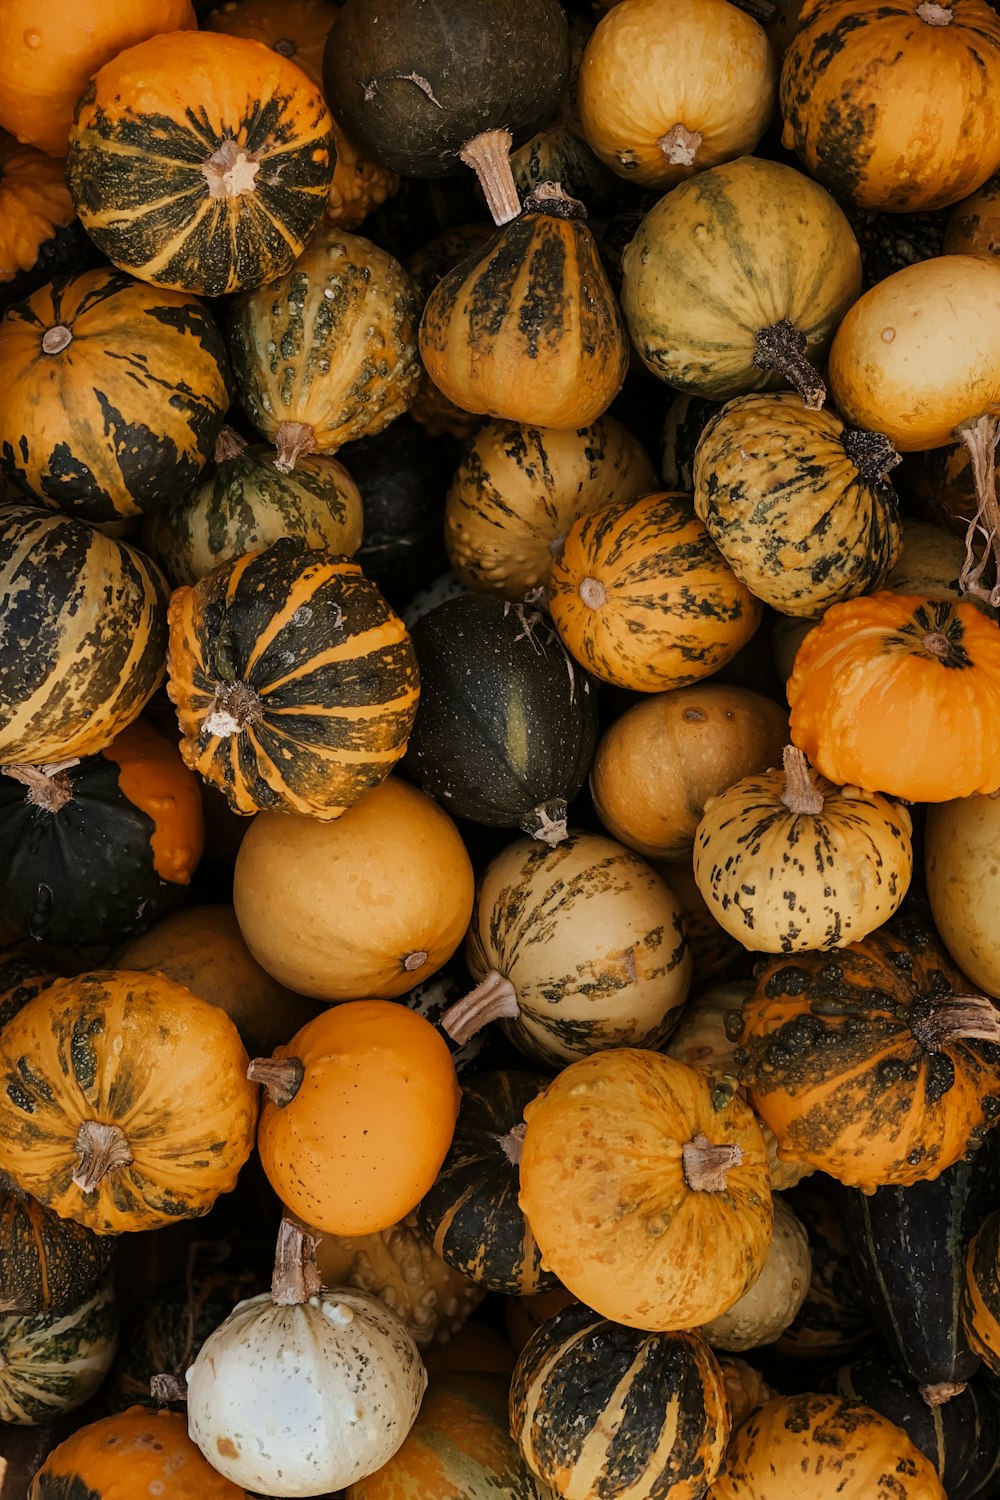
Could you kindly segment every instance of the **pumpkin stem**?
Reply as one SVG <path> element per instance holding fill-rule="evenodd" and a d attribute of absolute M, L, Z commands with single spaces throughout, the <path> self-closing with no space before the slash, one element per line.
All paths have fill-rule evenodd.
<path fill-rule="evenodd" d="M 823 407 L 827 394 L 825 384 L 814 367 L 806 357 L 807 341 L 805 334 L 788 319 L 783 319 L 776 323 L 758 330 L 755 335 L 755 350 L 753 362 L 758 368 L 778 372 L 798 391 L 806 408 L 817 410 Z"/>
<path fill-rule="evenodd" d="M 520 828 L 527 834 L 553 848 L 568 838 L 567 817 L 567 804 L 565 798 L 554 798 L 537 806 L 520 822 Z"/>
<path fill-rule="evenodd" d="M 722 1192 L 726 1189 L 728 1172 L 732 1167 L 741 1165 L 743 1158 L 742 1150 L 738 1145 L 712 1144 L 704 1134 L 699 1134 L 682 1147 L 683 1174 L 687 1186 L 694 1191 Z"/>
<path fill-rule="evenodd" d="M 524 202 L 523 212 L 533 212 L 566 219 L 586 219 L 587 209 L 583 203 L 567 194 L 560 183 L 547 181 L 536 185 Z"/>
<path fill-rule="evenodd" d="M 285 1216 L 280 1224 L 272 1281 L 271 1295 L 274 1302 L 282 1306 L 300 1305 L 319 1295 L 322 1287 L 316 1259 L 317 1238 L 310 1234 L 300 1225 Z"/>
<path fill-rule="evenodd" d="M 79 758 L 35 766 L 19 764 L 0 766 L 0 774 L 22 783 L 28 790 L 26 800 L 32 805 L 54 814 L 72 800 L 72 782 L 67 772 L 79 763 Z"/>
<path fill-rule="evenodd" d="M 672 126 L 670 130 L 658 138 L 657 142 L 667 163 L 671 165 L 689 166 L 694 164 L 703 139 L 702 134 L 697 131 L 691 132 L 684 124 L 679 123 Z"/>
<path fill-rule="evenodd" d="M 927 1385 L 919 1387 L 921 1396 L 927 1405 L 933 1408 L 942 1405 L 965 1391 L 966 1387 L 966 1382 L 942 1382 L 931 1385 Z"/>
<path fill-rule="evenodd" d="M 520 1165 L 527 1125 L 521 1122 L 504 1135 L 497 1138 L 500 1147 L 511 1164 L 516 1166 Z"/>
<path fill-rule="evenodd" d="M 917 1041 L 928 1051 L 937 1053 L 950 1042 L 961 1040 L 979 1040 L 1000 1044 L 1000 1012 L 988 997 L 981 995 L 953 994 L 921 1002 L 911 1015 L 910 1028 Z"/>
<path fill-rule="evenodd" d="M 922 649 L 931 655 L 943 661 L 958 665 L 964 660 L 961 652 L 942 632 L 929 632 L 922 637 L 921 643 Z"/>
<path fill-rule="evenodd" d="M 932 26 L 946 26 L 952 23 L 953 17 L 953 11 L 934 3 L 925 2 L 917 6 L 916 11 L 917 16 L 925 23 Z"/>
<path fill-rule="evenodd" d="M 425 965 L 429 956 L 427 950 L 414 950 L 407 955 L 403 961 L 403 967 L 406 972 L 413 973 L 417 971 Z"/>
<path fill-rule="evenodd" d="M 518 216 L 521 206 L 509 159 L 513 135 L 503 128 L 484 131 L 467 142 L 460 152 L 461 160 L 475 171 L 494 222 L 498 225 L 505 224 Z"/>
<path fill-rule="evenodd" d="M 588 576 L 581 581 L 578 588 L 579 596 L 585 605 L 595 609 L 603 607 L 606 601 L 607 593 L 605 586 L 598 580 Z"/>
<path fill-rule="evenodd" d="M 221 738 L 226 738 L 239 733 L 248 726 L 260 720 L 262 712 L 260 700 L 256 692 L 242 681 L 231 681 L 218 684 L 208 713 L 203 722 L 203 729 L 207 734 Z"/>
<path fill-rule="evenodd" d="M 849 458 L 866 484 L 874 485 L 886 478 L 889 471 L 903 460 L 897 452 L 888 437 L 880 433 L 854 429 L 846 429 L 841 436 L 841 442 Z"/>
<path fill-rule="evenodd" d="M 280 1108 L 287 1106 L 297 1095 L 304 1077 L 304 1065 L 299 1058 L 272 1058 L 256 1058 L 250 1062 L 246 1076 L 252 1082 L 260 1084 L 265 1088 L 271 1103 Z"/>
<path fill-rule="evenodd" d="M 824 796 L 814 782 L 806 757 L 803 752 L 792 745 L 785 745 L 783 752 L 783 765 L 785 784 L 781 796 L 782 803 L 795 815 L 817 815 L 823 812 Z"/>
<path fill-rule="evenodd" d="M 484 1026 L 493 1020 L 501 1018 L 514 1019 L 520 1014 L 516 991 L 510 980 L 496 970 L 490 970 L 475 988 L 445 1011 L 440 1020 L 441 1027 L 450 1038 L 459 1045 L 463 1045 Z"/>
<path fill-rule="evenodd" d="M 214 447 L 213 459 L 216 464 L 239 457 L 246 451 L 248 444 L 231 426 L 224 425 L 220 431 Z"/>
<path fill-rule="evenodd" d="M 955 434 L 969 454 L 977 501 L 977 508 L 968 525 L 965 538 L 966 555 L 959 581 L 961 592 L 986 600 L 993 607 L 1000 605 L 1000 583 L 990 589 L 981 581 L 990 564 L 1000 565 L 1000 509 L 997 498 L 995 469 L 997 445 L 1000 440 L 1000 419 L 994 416 L 985 416 L 957 428 Z M 983 540 L 982 556 L 976 558 L 976 538 Z"/>
<path fill-rule="evenodd" d="M 42 337 L 42 349 L 45 354 L 54 355 L 62 351 L 72 342 L 73 334 L 71 330 L 64 325 L 57 325 L 48 329 Z"/>
<path fill-rule="evenodd" d="M 290 421 L 283 421 L 279 426 L 275 440 L 275 444 L 277 455 L 273 462 L 276 469 L 284 475 L 292 472 L 298 459 L 316 449 L 314 428 L 309 424 Z"/>
<path fill-rule="evenodd" d="M 172 1403 L 187 1403 L 187 1385 L 175 1375 L 166 1373 L 158 1373 L 151 1376 L 149 1389 L 151 1398 L 159 1409 Z"/>
<path fill-rule="evenodd" d="M 260 168 L 260 162 L 233 138 L 227 137 L 206 161 L 202 163 L 201 169 L 207 183 L 210 199 L 229 198 L 256 191 L 255 180 Z"/>
<path fill-rule="evenodd" d="M 85 1193 L 93 1192 L 108 1173 L 133 1163 L 133 1156 L 128 1140 L 118 1125 L 89 1120 L 82 1123 L 76 1138 L 75 1147 L 79 1160 L 77 1168 L 72 1177 L 72 1182 Z"/>

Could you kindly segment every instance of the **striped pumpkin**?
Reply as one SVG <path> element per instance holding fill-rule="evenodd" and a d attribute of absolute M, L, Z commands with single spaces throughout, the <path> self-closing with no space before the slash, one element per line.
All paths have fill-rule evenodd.
<path fill-rule="evenodd" d="M 183 293 L 153 290 L 114 270 L 94 270 L 52 282 L 9 310 L 0 325 L 0 463 L 16 486 L 52 507 L 95 521 L 109 521 L 157 508 L 180 498 L 198 477 L 213 448 L 229 404 L 227 360 L 222 337 L 206 307 Z"/>
<path fill-rule="evenodd" d="M 0 1422 L 18 1425 L 40 1425 L 80 1406 L 94 1394 L 111 1367 L 117 1347 L 118 1315 L 112 1283 L 104 1282 L 92 1295 L 64 1310 L 45 1312 L 29 1316 L 12 1315 L 0 1318 Z"/>
<path fill-rule="evenodd" d="M 166 590 L 160 573 L 142 554 L 85 524 L 23 505 L 0 506 L 0 595 L 4 600 L 3 635 L 0 641 L 0 764 L 51 764 L 100 750 L 139 714 L 162 680 L 167 637 Z"/>
<path fill-rule="evenodd" d="M 420 679 L 407 630 L 354 562 L 326 552 L 305 550 L 290 539 L 219 567 L 194 586 L 177 590 L 171 599 L 168 692 L 178 711 L 184 761 L 225 794 L 232 809 L 243 814 L 278 807 L 328 820 L 336 818 L 387 775 L 404 752 L 417 707 Z"/>
<path fill-rule="evenodd" d="M 581 1304 L 571 1304 L 542 1325 L 526 1345 L 516 1365 L 510 1393 L 510 1428 L 530 1469 L 565 1500 L 628 1500 L 641 1496 L 661 1496 L 670 1500 L 698 1500 L 721 1468 L 730 1431 L 730 1409 L 723 1376 L 715 1356 L 699 1334 L 690 1332 L 645 1333 L 610 1322 Z"/>
<path fill-rule="evenodd" d="M 73 1220 L 59 1216 L 0 1176 L 0 1314 L 30 1315 L 70 1307 L 89 1297 L 108 1272 L 115 1247 L 111 1238 L 99 1236 Z"/>
<path fill-rule="evenodd" d="M 966 1255 L 961 1312 L 964 1331 L 971 1349 L 995 1376 L 1000 1376 L 1000 1211 L 995 1211 L 987 1217 L 970 1243 Z"/>
<path fill-rule="evenodd" d="M 610 505 L 574 521 L 553 561 L 549 584 L 549 604 L 555 626 L 571 654 L 597 677 L 616 686 L 644 692 L 657 692 L 691 684 L 719 670 L 751 638 L 760 623 L 761 606 L 725 561 L 685 495 L 659 493 Z"/>
<path fill-rule="evenodd" d="M 283 56 L 248 40 L 203 31 L 162 34 L 121 52 L 96 73 L 79 100 L 69 142 L 67 181 L 84 228 L 111 262 L 146 282 L 215 297 L 260 285 L 288 271 L 323 215 L 336 162 L 331 117 L 320 90 Z"/>

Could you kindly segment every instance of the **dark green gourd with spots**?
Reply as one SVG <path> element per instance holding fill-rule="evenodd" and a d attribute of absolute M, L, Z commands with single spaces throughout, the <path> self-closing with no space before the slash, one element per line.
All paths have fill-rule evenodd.
<path fill-rule="evenodd" d="M 106 1281 L 92 1295 L 64 1309 L 43 1312 L 30 1316 L 9 1315 L 0 1318 L 0 1423 L 40 1425 L 80 1406 L 94 1394 L 110 1368 L 117 1347 L 118 1317 L 113 1287 Z"/>

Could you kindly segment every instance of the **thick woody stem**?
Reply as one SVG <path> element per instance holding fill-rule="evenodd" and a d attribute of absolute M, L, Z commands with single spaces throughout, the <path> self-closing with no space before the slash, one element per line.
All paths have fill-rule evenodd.
<path fill-rule="evenodd" d="M 826 385 L 806 356 L 807 342 L 806 335 L 787 319 L 782 320 L 758 331 L 755 336 L 755 350 L 753 362 L 757 367 L 778 372 L 797 390 L 808 409 L 821 409 L 826 399 Z"/>
<path fill-rule="evenodd" d="M 158 1407 L 162 1407 L 172 1403 L 187 1403 L 187 1388 L 185 1382 L 172 1374 L 160 1373 L 152 1376 L 150 1380 L 150 1396 Z"/>
<path fill-rule="evenodd" d="M 316 1260 L 317 1239 L 308 1233 L 302 1226 L 287 1218 L 283 1218 L 279 1230 L 272 1280 L 271 1298 L 276 1304 L 284 1306 L 302 1305 L 321 1293 L 321 1281 Z"/>
<path fill-rule="evenodd" d="M 815 784 L 805 755 L 802 751 L 791 745 L 786 745 L 783 751 L 783 768 L 786 782 L 780 799 L 793 814 L 818 815 L 823 811 L 824 801 L 822 793 Z"/>
<path fill-rule="evenodd" d="M 298 459 L 316 449 L 314 428 L 309 424 L 284 420 L 279 426 L 275 439 L 276 457 L 273 462 L 276 469 L 285 474 L 292 472 Z"/>
<path fill-rule="evenodd" d="M 304 1065 L 299 1058 L 272 1058 L 256 1058 L 250 1062 L 246 1076 L 252 1082 L 260 1084 L 265 1088 L 271 1103 L 280 1108 L 287 1106 L 296 1096 L 304 1078 Z"/>
<path fill-rule="evenodd" d="M 869 485 L 873 485 L 886 478 L 888 472 L 902 461 L 901 455 L 897 453 L 890 440 L 884 434 L 847 428 L 841 436 L 841 443 L 862 479 Z"/>
<path fill-rule="evenodd" d="M 202 165 L 201 170 L 208 186 L 209 198 L 216 199 L 239 196 L 256 190 L 256 178 L 261 165 L 253 155 L 231 138 L 227 138 Z"/>
<path fill-rule="evenodd" d="M 659 138 L 657 142 L 667 163 L 671 165 L 689 166 L 694 164 L 703 138 L 700 132 L 690 130 L 679 122 Z"/>
<path fill-rule="evenodd" d="M 204 720 L 204 729 L 209 735 L 226 738 L 239 733 L 249 725 L 259 721 L 262 711 L 260 699 L 256 692 L 242 681 L 222 682 L 217 686 L 209 711 Z"/>
<path fill-rule="evenodd" d="M 217 438 L 213 455 L 213 459 L 216 464 L 239 457 L 246 451 L 248 444 L 232 427 L 224 424 Z"/>
<path fill-rule="evenodd" d="M 459 1045 L 464 1045 L 486 1024 L 500 1018 L 514 1019 L 520 1014 L 516 991 L 510 981 L 496 970 L 490 970 L 474 989 L 447 1009 L 441 1017 L 440 1025 L 449 1037 Z"/>
<path fill-rule="evenodd" d="M 490 129 L 472 138 L 461 150 L 460 158 L 475 171 L 494 222 L 499 226 L 517 217 L 522 210 L 509 159 L 512 142 L 511 133 L 505 129 Z"/>
<path fill-rule="evenodd" d="M 720 1192 L 726 1190 L 728 1173 L 731 1168 L 741 1165 L 743 1158 L 742 1150 L 738 1145 L 712 1144 L 704 1134 L 699 1134 L 682 1147 L 683 1174 L 687 1186 L 695 1191 Z"/>
<path fill-rule="evenodd" d="M 953 994 L 942 998 L 921 1003 L 910 1021 L 910 1029 L 920 1044 L 929 1052 L 938 1052 L 951 1041 L 966 1039 L 979 1040 L 1000 1044 L 1000 1012 L 989 998 L 981 995 Z"/>
<path fill-rule="evenodd" d="M 941 1382 L 931 1385 L 920 1386 L 920 1393 L 926 1404 L 932 1408 L 940 1406 L 964 1392 L 966 1388 L 966 1382 Z"/>
<path fill-rule="evenodd" d="M 77 1168 L 72 1177 L 72 1182 L 85 1193 L 95 1190 L 107 1174 L 115 1170 L 131 1164 L 133 1157 L 129 1143 L 122 1129 L 117 1125 L 88 1120 L 81 1124 L 76 1140 L 75 1147 L 79 1160 Z"/>
<path fill-rule="evenodd" d="M 587 219 L 587 209 L 583 203 L 567 194 L 560 183 L 547 181 L 538 184 L 526 198 L 523 207 L 523 211 L 541 213 L 565 219 Z"/>
<path fill-rule="evenodd" d="M 79 758 L 34 766 L 20 764 L 0 766 L 0 774 L 22 783 L 28 789 L 27 802 L 51 813 L 56 813 L 72 799 L 72 782 L 67 772 L 79 763 Z"/>
<path fill-rule="evenodd" d="M 993 607 L 1000 606 L 1000 580 L 991 588 L 981 581 L 991 565 L 1000 573 L 1000 509 L 998 505 L 996 485 L 996 452 L 1000 436 L 1000 419 L 994 416 L 983 416 L 975 421 L 958 427 L 955 434 L 969 454 L 978 507 L 969 523 L 965 537 L 966 555 L 959 581 L 961 591 L 985 600 Z M 977 539 L 982 540 L 981 556 L 976 556 Z"/>
<path fill-rule="evenodd" d="M 537 806 L 520 823 L 521 830 L 552 848 L 568 838 L 567 814 L 567 804 L 565 798 L 554 798 Z"/>
<path fill-rule="evenodd" d="M 512 1128 L 507 1134 L 498 1138 L 498 1142 L 508 1160 L 512 1165 L 519 1166 L 523 1149 L 523 1145 L 527 1127 L 525 1123 L 521 1122 Z"/>

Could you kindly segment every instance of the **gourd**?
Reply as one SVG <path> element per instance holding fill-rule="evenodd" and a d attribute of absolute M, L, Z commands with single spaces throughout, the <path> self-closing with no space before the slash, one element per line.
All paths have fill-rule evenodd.
<path fill-rule="evenodd" d="M 294 538 L 284 538 L 263 549 L 222 564 L 194 586 L 175 590 L 169 607 L 168 693 L 177 710 L 184 762 L 223 793 L 233 811 L 248 814 L 261 809 L 279 809 L 334 820 L 386 777 L 404 752 L 419 697 L 419 673 L 409 636 L 402 623 L 354 561 L 325 550 L 307 550 Z"/>
<path fill-rule="evenodd" d="M 751 394 L 728 403 L 709 421 L 697 446 L 694 468 L 694 508 L 736 576 L 760 599 L 785 615 L 812 617 L 821 613 L 828 605 L 882 588 L 903 547 L 896 497 L 886 475 L 899 458 L 879 434 L 850 430 L 830 411 L 809 411 L 795 394 Z"/>
<path fill-rule="evenodd" d="M 858 241 L 862 259 L 863 289 L 867 290 L 878 282 L 906 266 L 943 254 L 948 210 L 904 214 L 863 210 L 844 205 Z"/>
<path fill-rule="evenodd" d="M 912 801 L 941 802 L 977 793 L 988 794 L 1000 788 L 1000 753 L 990 728 L 1000 705 L 1000 636 L 995 625 L 970 604 L 945 599 L 883 592 L 830 607 L 801 643 L 787 687 L 791 738 L 820 773 L 835 783 L 873 788 Z M 948 724 L 960 726 L 957 736 L 948 737 Z"/>
<path fill-rule="evenodd" d="M 206 1213 L 220 1193 L 230 1191 L 251 1150 L 257 1110 L 255 1092 L 244 1076 L 248 1059 L 232 1023 L 222 1011 L 161 976 L 106 970 L 59 981 L 27 1003 L 0 1032 L 0 1135 L 5 1167 L 15 1184 L 63 1216 L 73 1218 L 102 1235 L 150 1228 Z"/>
<path fill-rule="evenodd" d="M 905 805 L 855 786 L 837 786 L 812 774 L 802 752 L 786 745 L 782 769 L 747 777 L 707 801 L 695 838 L 694 869 L 696 882 L 716 920 L 749 950 L 783 954 L 838 949 L 866 937 L 894 914 L 908 891 L 912 869 L 911 820 Z"/>
<path fill-rule="evenodd" d="M 613 417 L 605 416 L 591 424 L 572 429 L 541 428 L 512 422 L 491 422 L 481 428 L 463 452 L 445 503 L 445 543 L 453 570 L 470 589 L 518 601 L 547 582 L 554 555 L 570 526 L 578 517 L 620 500 L 627 501 L 655 489 L 656 480 L 652 464 L 635 437 Z"/>
<path fill-rule="evenodd" d="M 1000 801 L 990 796 L 975 796 L 942 802 L 928 808 L 925 836 L 925 872 L 928 894 L 935 924 L 948 952 L 975 987 L 996 998 L 1000 998 L 1000 968 L 994 940 L 995 924 L 1000 906 L 1000 884 L 996 876 L 996 841 L 1000 819 Z"/>
<path fill-rule="evenodd" d="M 258 814 L 241 846 L 234 871 L 234 906 L 244 939 L 253 956 L 270 975 L 298 993 L 326 1000 L 347 1000 L 359 995 L 393 999 L 434 974 L 456 951 L 468 927 L 475 889 L 472 867 L 460 835 L 448 815 L 420 791 L 394 778 L 371 791 L 335 824 L 281 814 Z"/>
<path fill-rule="evenodd" d="M 543 183 L 526 200 L 521 213 L 485 245 L 441 278 L 429 296 L 421 317 L 419 339 L 421 360 L 435 385 L 457 406 L 474 413 L 540 427 L 581 428 L 601 417 L 623 385 L 629 359 L 627 330 L 591 233 L 583 221 L 587 210 L 554 183 Z"/>
<path fill-rule="evenodd" d="M 1000 210 L 997 205 L 1000 194 L 1000 173 L 994 173 L 978 190 L 955 205 L 949 218 L 943 245 L 944 253 L 955 254 L 979 253 L 994 254 L 1000 253 Z"/>
<path fill-rule="evenodd" d="M 427 1379 L 415 1344 L 399 1319 L 376 1299 L 346 1288 L 323 1289 L 316 1268 L 313 1241 L 287 1219 L 280 1229 L 271 1291 L 243 1302 L 205 1342 L 187 1373 L 188 1433 L 216 1469 L 231 1481 L 285 1497 L 308 1496 L 343 1486 L 376 1470 L 396 1452 L 416 1418 Z"/>
<path fill-rule="evenodd" d="M 726 1311 L 703 1326 L 700 1332 L 714 1350 L 742 1351 L 770 1344 L 791 1324 L 804 1302 L 811 1278 L 811 1255 L 805 1229 L 782 1199 L 775 1197 L 772 1240 L 759 1277 L 742 1297 Z"/>
<path fill-rule="evenodd" d="M 832 1360 L 848 1358 L 871 1341 L 872 1315 L 851 1266 L 839 1194 L 832 1181 L 816 1175 L 785 1194 L 786 1200 L 806 1229 L 810 1247 L 812 1274 L 803 1305 L 795 1319 L 775 1343 L 775 1351 L 787 1359 L 808 1364 L 804 1378 L 811 1379 L 813 1369 Z"/>
<path fill-rule="evenodd" d="M 664 482 L 670 489 L 693 493 L 694 485 L 694 460 L 699 440 L 709 420 L 718 410 L 718 404 L 700 397 L 674 393 L 670 398 L 663 424 L 660 467 Z"/>
<path fill-rule="evenodd" d="M 229 318 L 228 339 L 239 400 L 259 433 L 277 448 L 276 469 L 288 474 L 303 454 L 334 451 L 350 441 L 381 432 L 411 405 L 421 374 L 416 342 L 420 307 L 415 285 L 397 261 L 370 241 L 331 227 L 322 227 L 292 268 L 269 284 L 235 299 Z"/>
<path fill-rule="evenodd" d="M 543 182 L 559 182 L 569 196 L 585 203 L 595 215 L 604 218 L 614 212 L 622 195 L 621 184 L 615 174 L 606 167 L 582 137 L 582 125 L 571 116 L 565 124 L 554 123 L 564 116 L 560 112 L 548 126 L 537 133 L 511 154 L 510 164 L 516 188 L 521 199 L 528 198 Z"/>
<path fill-rule="evenodd" d="M 623 1453 L 628 1454 L 626 1474 L 638 1493 L 694 1495 L 716 1476 L 723 1463 L 730 1426 L 729 1407 L 722 1373 L 706 1342 L 695 1332 L 644 1333 L 619 1326 L 578 1303 L 557 1314 L 540 1328 L 519 1356 L 510 1391 L 510 1427 L 528 1467 L 564 1500 L 589 1500 L 621 1488 Z"/>
<path fill-rule="evenodd" d="M 117 1345 L 118 1315 L 112 1283 L 106 1280 L 94 1293 L 66 1308 L 25 1315 L 0 1316 L 0 1421 L 17 1425 L 38 1425 L 79 1407 L 93 1395 L 110 1369 Z"/>
<path fill-rule="evenodd" d="M 387 1229 L 413 1210 L 435 1181 L 451 1142 L 460 1105 L 460 1091 L 447 1045 L 434 1027 L 414 1012 L 386 1001 L 354 1001 L 329 1010 L 312 1020 L 272 1057 L 255 1059 L 246 1076 L 266 1088 L 257 1141 L 263 1169 L 279 1197 L 291 1211 L 324 1233 L 353 1236 Z"/>
<path fill-rule="evenodd" d="M 620 176 L 648 188 L 667 189 L 695 173 L 751 152 L 769 124 L 776 100 L 777 66 L 763 27 L 751 16 L 722 0 L 671 0 L 621 0 L 600 20 L 583 54 L 578 85 L 578 101 L 584 137 L 600 159 Z"/>
<path fill-rule="evenodd" d="M 943 447 L 905 456 L 900 473 L 900 487 L 905 489 L 913 500 L 916 513 L 934 523 L 947 528 L 958 538 L 964 539 L 977 508 L 977 490 L 968 449 L 960 442 L 952 442 Z M 962 564 L 966 550 L 962 548 Z"/>
<path fill-rule="evenodd" d="M 567 653 L 547 615 L 500 600 L 470 596 L 448 600 L 422 617 L 413 628 L 412 641 L 420 670 L 421 696 L 404 764 L 415 781 L 454 815 L 491 826 L 516 827 L 551 845 L 566 837 L 567 804 L 577 795 L 587 776 L 597 738 L 597 701 L 589 680 Z"/>
<path fill-rule="evenodd" d="M 756 1409 L 776 1394 L 754 1367 L 735 1356 L 718 1355 L 718 1360 L 724 1381 L 734 1427 L 741 1423 Z"/>
<path fill-rule="evenodd" d="M 19 271 L 29 271 L 36 265 L 41 245 L 51 240 L 59 228 L 66 228 L 77 215 L 65 184 L 62 165 L 31 146 L 22 145 L 12 136 L 0 130 L 0 284 L 13 280 Z"/>
<path fill-rule="evenodd" d="M 709 910 L 694 879 L 690 854 L 676 861 L 651 860 L 650 864 L 665 881 L 679 903 L 692 955 L 692 992 L 697 994 L 707 986 L 724 982 L 747 969 L 747 954 L 740 944 L 721 928 Z"/>
<path fill-rule="evenodd" d="M 113 264 L 146 282 L 211 297 L 259 286 L 289 271 L 322 217 L 336 165 L 332 121 L 321 92 L 287 59 L 242 38 L 202 31 L 157 36 L 121 52 L 96 72 L 78 103 L 69 141 L 66 179 L 84 228 Z"/>
<path fill-rule="evenodd" d="M 73 1220 L 61 1218 L 15 1186 L 6 1176 L 0 1176 L 0 1244 L 4 1249 L 0 1264 L 0 1314 L 34 1315 L 71 1306 L 87 1299 L 107 1274 L 115 1245 L 106 1237 L 99 1237 Z"/>
<path fill-rule="evenodd" d="M 101 750 L 139 714 L 162 680 L 167 631 L 165 585 L 156 567 L 131 547 L 67 517 L 49 515 L 27 505 L 0 505 L 0 592 L 6 598 L 3 646 L 0 650 L 0 765 L 50 764 Z"/>
<path fill-rule="evenodd" d="M 957 602 L 974 604 L 990 618 L 994 618 L 986 601 L 961 593 L 960 576 L 965 562 L 965 547 L 958 537 L 941 525 L 908 518 L 903 521 L 903 552 L 886 579 L 885 587 L 895 593 L 952 599 Z"/>
<path fill-rule="evenodd" d="M 1000 1371 L 1000 1273 L 1000 1212 L 994 1211 L 987 1216 L 969 1244 L 965 1258 L 961 1310 L 963 1328 L 971 1350 L 995 1377 Z"/>
<path fill-rule="evenodd" d="M 573 522 L 554 559 L 549 584 L 549 605 L 554 623 L 568 649 L 585 668 L 604 681 L 636 691 L 654 692 L 686 686 L 716 672 L 751 638 L 761 619 L 760 604 L 730 570 L 686 496 L 664 492 L 606 506 Z"/>
<path fill-rule="evenodd" d="M 787 737 L 787 715 L 781 706 L 747 689 L 709 681 L 649 697 L 625 711 L 601 736 L 590 772 L 590 786 L 597 814 L 612 836 L 647 858 L 678 861 L 692 854 L 697 827 L 707 799 L 722 792 L 746 775 L 761 773 L 779 763 Z"/>
<path fill-rule="evenodd" d="M 14 484 L 43 504 L 94 521 L 111 521 L 171 503 L 193 484 L 212 451 L 229 403 L 227 358 L 220 333 L 206 307 L 183 293 L 153 290 L 114 270 L 102 269 L 55 280 L 9 310 L 0 324 L 0 464 Z"/>
<path fill-rule="evenodd" d="M 493 226 L 479 221 L 445 230 L 405 260 L 405 267 L 417 285 L 422 311 L 431 292 L 444 275 L 491 240 Z M 471 437 L 483 424 L 482 416 L 464 411 L 442 393 L 424 369 L 409 415 L 431 435 L 449 434 L 461 440 Z"/>
<path fill-rule="evenodd" d="M 563 1287 L 559 1286 L 555 1291 L 527 1297 L 506 1299 L 505 1316 L 505 1327 L 512 1346 L 516 1354 L 520 1354 L 534 1333 L 560 1310 L 578 1300 Z"/>
<path fill-rule="evenodd" d="M 782 144 L 796 151 L 808 170 L 838 197 L 866 208 L 906 212 L 954 204 L 980 186 L 1000 164 L 1000 113 L 995 102 L 1000 82 L 1000 20 L 984 0 L 950 8 L 927 2 L 884 13 L 878 6 L 864 9 L 843 0 L 817 0 L 803 8 L 798 30 L 785 53 L 780 82 L 780 102 L 784 125 Z"/>
<path fill-rule="evenodd" d="M 34 943 L 22 942 L 0 950 L 0 1029 L 35 995 L 62 976 L 62 968 L 57 968 L 51 958 L 41 955 Z"/>
<path fill-rule="evenodd" d="M 522 837 L 502 851 L 480 876 L 464 956 L 477 987 L 445 1013 L 441 1025 L 458 1044 L 491 1019 L 499 1019 L 503 1031 L 526 1056 L 547 1066 L 558 1066 L 604 1048 L 657 1047 L 670 1035 L 690 986 L 691 961 L 679 905 L 663 881 L 638 857 L 607 838 L 576 831 L 552 848 Z"/>
<path fill-rule="evenodd" d="M 748 156 L 705 172 L 672 190 L 647 213 L 623 256 L 622 305 L 634 345 L 647 369 L 678 391 L 718 401 L 791 382 L 809 407 L 822 407 L 826 388 L 813 366 L 823 362 L 837 327 L 861 291 L 860 249 L 846 218 L 831 196 L 819 185 L 788 166 Z"/>

